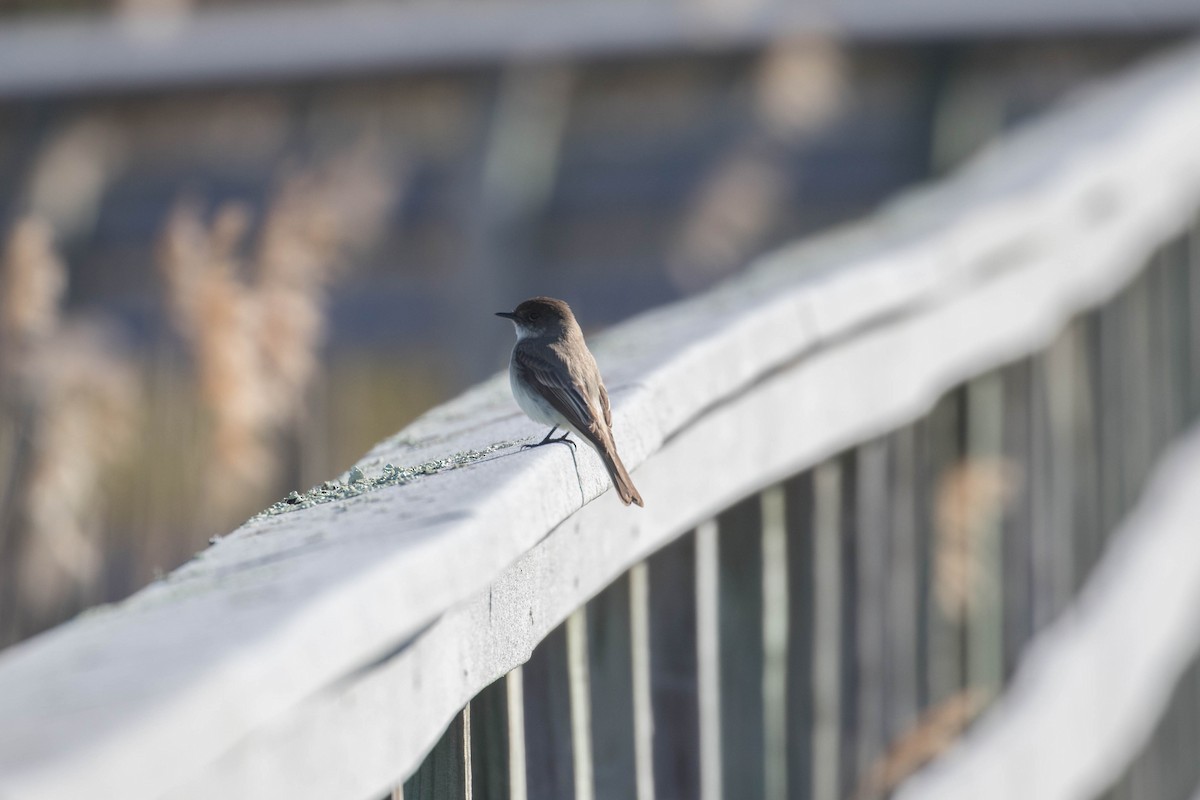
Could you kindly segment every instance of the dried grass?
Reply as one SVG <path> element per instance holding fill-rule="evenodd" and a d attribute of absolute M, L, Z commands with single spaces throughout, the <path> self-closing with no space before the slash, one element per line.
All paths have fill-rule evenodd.
<path fill-rule="evenodd" d="M 31 371 L 38 382 L 38 417 L 29 477 L 24 498 L 24 517 L 28 530 L 19 573 L 20 598 L 24 606 L 37 617 L 53 616 L 69 594 L 92 595 L 103 566 L 102 535 L 104 475 L 129 453 L 139 423 L 141 401 L 138 371 L 122 356 L 110 330 L 95 322 L 72 322 L 63 326 L 35 355 Z"/>
<path fill-rule="evenodd" d="M 180 202 L 167 222 L 159 252 L 172 318 L 191 348 L 202 399 L 212 422 L 210 463 L 206 482 L 215 508 L 224 517 L 244 512 L 277 483 L 282 467 L 282 436 L 306 422 L 308 395 L 318 368 L 318 354 L 326 332 L 324 305 L 329 285 L 344 263 L 346 249 L 367 244 L 381 229 L 394 197 L 373 148 L 365 144 L 337 157 L 324 166 L 283 179 L 250 246 L 251 214 L 240 204 L 223 204 L 208 224 L 196 203 Z"/>
<path fill-rule="evenodd" d="M 980 688 L 967 688 L 951 696 L 926 711 L 911 728 L 896 739 L 887 752 L 876 761 L 852 797 L 856 800 L 867 800 L 884 795 L 898 786 L 902 781 L 953 745 L 967 725 L 985 708 L 991 698 L 991 692 Z"/>
<path fill-rule="evenodd" d="M 947 618 L 957 621 L 965 620 L 983 598 L 992 597 L 998 588 L 988 577 L 984 561 L 990 538 L 998 533 L 1002 516 L 1016 495 L 1019 484 L 1019 467 L 1008 459 L 996 457 L 980 457 L 963 460 L 945 472 L 938 481 L 935 497 L 935 592 L 940 607 Z"/>
<path fill-rule="evenodd" d="M 42 218 L 28 216 L 18 221 L 9 233 L 4 250 L 0 288 L 0 340 L 4 348 L 4 361 L 11 367 L 21 357 L 17 351 L 34 346 L 53 332 L 60 318 L 60 302 L 66 289 L 67 282 L 65 266 L 55 250 L 52 229 Z"/>
<path fill-rule="evenodd" d="M 138 377 L 133 368 L 120 356 L 111 336 L 100 325 L 62 321 L 60 304 L 67 282 L 65 266 L 55 249 L 51 227 L 36 216 L 21 219 L 9 233 L 0 275 L 0 342 L 4 356 L 0 370 L 0 413 L 6 430 L 2 503 L 4 536 L 0 542 L 0 560 L 5 566 L 3 599 L 6 628 L 0 635 L 17 637 L 61 616 L 73 597 L 89 597 L 101 576 L 102 478 L 110 467 L 129 452 L 139 408 Z"/>

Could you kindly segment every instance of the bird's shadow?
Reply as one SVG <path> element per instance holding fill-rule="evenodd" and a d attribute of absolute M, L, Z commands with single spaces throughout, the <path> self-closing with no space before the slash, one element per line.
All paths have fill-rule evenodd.
<path fill-rule="evenodd" d="M 533 444 L 523 444 L 515 451 L 509 448 L 494 455 L 481 459 L 475 463 L 483 463 L 493 460 L 515 456 L 527 450 L 535 449 L 544 445 L 559 444 L 567 445 L 570 451 L 581 497 L 581 506 L 586 504 L 586 495 L 582 483 L 582 478 L 577 461 L 576 442 L 564 437 L 544 441 Z"/>

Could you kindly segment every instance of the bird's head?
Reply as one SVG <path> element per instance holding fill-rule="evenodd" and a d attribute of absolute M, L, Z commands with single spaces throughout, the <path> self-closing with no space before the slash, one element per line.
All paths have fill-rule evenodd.
<path fill-rule="evenodd" d="M 514 323 L 518 339 L 548 337 L 557 337 L 577 326 L 570 308 L 564 301 L 547 297 L 535 297 L 522 302 L 511 312 L 497 312 L 495 315 L 509 319 Z"/>

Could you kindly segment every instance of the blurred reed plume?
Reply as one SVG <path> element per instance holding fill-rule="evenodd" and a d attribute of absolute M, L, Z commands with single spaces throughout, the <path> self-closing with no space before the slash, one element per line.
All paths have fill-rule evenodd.
<path fill-rule="evenodd" d="M 47 222 L 61 239 L 68 240 L 88 233 L 93 229 L 99 213 L 101 197 L 112 181 L 125 167 L 129 154 L 128 133 L 110 116 L 90 112 L 53 131 L 37 154 L 28 180 L 28 202 L 33 211 Z"/>
<path fill-rule="evenodd" d="M 30 535 L 20 565 L 20 585 L 23 602 L 41 618 L 59 617 L 59 607 L 73 595 L 81 602 L 94 602 L 103 566 L 105 475 L 128 455 L 138 427 L 140 404 L 140 374 L 128 359 L 121 356 L 117 338 L 107 326 L 95 321 L 70 321 L 36 354 L 33 371 L 41 384 L 36 443 L 24 505 Z"/>
<path fill-rule="evenodd" d="M 58 619 L 76 604 L 94 599 L 102 573 L 103 475 L 129 452 L 139 407 L 138 376 L 101 325 L 62 321 L 60 302 L 66 287 L 66 267 L 55 251 L 51 227 L 35 216 L 19 220 L 8 234 L 0 276 L 0 447 L 0 627 L 0 644 L 17 639 Z"/>
<path fill-rule="evenodd" d="M 14 368 L 21 365 L 20 350 L 35 346 L 53 332 L 59 320 L 59 305 L 66 288 L 66 269 L 54 249 L 53 234 L 47 222 L 35 217 L 27 217 L 18 221 L 9 233 L 3 255 L 3 273 L 0 277 L 0 356 L 0 367 L 6 371 L 6 378 L 11 378 Z"/>
<path fill-rule="evenodd" d="M 975 719 L 991 699 L 990 691 L 980 688 L 966 688 L 952 695 L 929 709 L 906 731 L 893 742 L 886 753 L 874 762 L 852 797 L 856 800 L 868 800 L 885 795 L 894 789 L 905 779 L 953 745 L 967 725 Z"/>
<path fill-rule="evenodd" d="M 330 282 L 344 263 L 347 249 L 369 244 L 380 232 L 397 193 L 368 145 L 340 155 L 322 167 L 290 175 L 281 182 L 257 230 L 252 247 L 248 242 L 253 226 L 250 210 L 240 203 L 223 203 L 208 223 L 196 202 L 179 202 L 168 221 L 158 249 L 172 318 L 191 350 L 201 398 L 211 425 L 206 484 L 218 525 L 228 524 L 264 502 L 268 492 L 279 491 L 287 448 L 296 449 L 298 433 L 305 422 L 311 390 L 326 329 L 324 305 Z"/>
<path fill-rule="evenodd" d="M 211 441 L 206 480 L 208 492 L 223 509 L 268 486 L 276 465 L 266 436 L 270 433 L 271 410 L 260 384 L 264 379 L 260 349 L 258 298 L 244 280 L 238 251 L 249 228 L 249 211 L 239 204 L 228 203 L 220 208 L 210 224 L 206 224 L 197 205 L 186 201 L 177 206 L 168 221 L 160 249 L 172 317 L 192 351 L 200 396 L 211 417 Z"/>
<path fill-rule="evenodd" d="M 949 619 L 961 622 L 970 615 L 979 601 L 994 594 L 999 589 L 987 579 L 982 560 L 990 536 L 998 535 L 1001 518 L 1017 495 L 1020 473 L 1019 466 L 1007 459 L 996 457 L 976 457 L 961 461 L 941 475 L 936 488 L 934 525 L 936 541 L 935 568 L 935 590 L 940 608 Z"/>

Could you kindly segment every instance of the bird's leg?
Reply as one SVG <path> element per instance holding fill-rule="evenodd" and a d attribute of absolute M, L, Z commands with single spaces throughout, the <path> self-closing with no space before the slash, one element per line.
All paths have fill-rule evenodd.
<path fill-rule="evenodd" d="M 526 449 L 533 448 L 552 443 L 563 443 L 569 445 L 574 451 L 575 443 L 568 438 L 569 431 L 556 438 L 551 438 L 559 426 L 554 426 L 541 441 L 535 444 L 526 444 L 522 445 L 522 449 Z"/>

